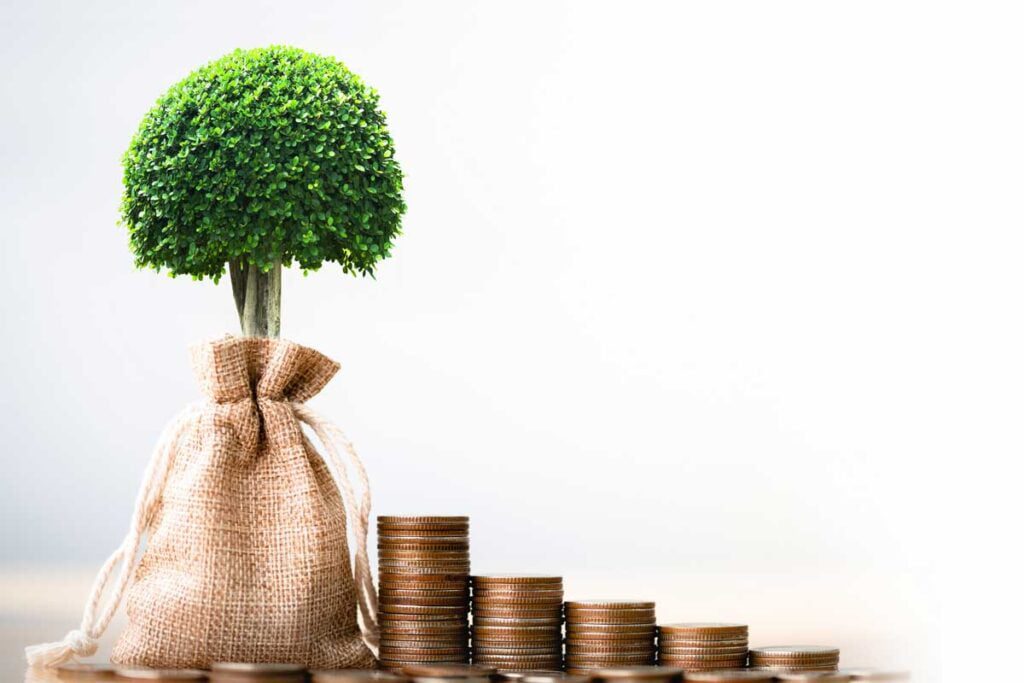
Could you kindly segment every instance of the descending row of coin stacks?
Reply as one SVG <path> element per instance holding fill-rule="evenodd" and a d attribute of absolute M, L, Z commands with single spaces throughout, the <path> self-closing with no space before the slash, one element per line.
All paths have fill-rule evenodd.
<path fill-rule="evenodd" d="M 570 601 L 565 603 L 566 636 L 565 647 L 565 664 L 568 672 L 583 674 L 598 669 L 654 664 L 656 653 L 655 639 L 656 635 L 655 603 L 646 602 Z"/>
<path fill-rule="evenodd" d="M 681 668 L 685 671 L 701 671 L 742 668 L 746 665 L 748 649 L 748 626 L 740 624 L 702 623 L 678 623 L 659 626 L 658 632 L 658 650 L 659 664 Z"/>
<path fill-rule="evenodd" d="M 464 516 L 430 517 L 404 517 L 380 516 L 378 522 L 380 660 L 383 667 L 394 668 L 410 665 L 439 662 L 465 663 L 469 661 L 468 629 L 470 560 L 469 555 L 469 518 Z"/>
<path fill-rule="evenodd" d="M 474 664 L 494 666 L 505 671 L 557 671 L 562 669 L 562 618 L 563 586 L 561 577 L 516 575 L 481 575 L 472 578 L 472 655 Z"/>
<path fill-rule="evenodd" d="M 840 652 L 836 648 L 817 646 L 774 646 L 751 649 L 749 653 L 749 664 L 751 668 L 774 671 L 835 671 L 838 667 Z"/>

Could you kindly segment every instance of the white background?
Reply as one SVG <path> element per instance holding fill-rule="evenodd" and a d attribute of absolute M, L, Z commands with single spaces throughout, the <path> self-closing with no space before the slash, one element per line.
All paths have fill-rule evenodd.
<path fill-rule="evenodd" d="M 1024 133 L 1022 18 L 1008 3 L 897 2 L 489 3 L 449 2 L 5 2 L 0 27 L 0 205 L 2 286 L 0 572 L 23 577 L 46 567 L 88 574 L 120 540 L 151 445 L 165 420 L 198 393 L 187 365 L 187 345 L 237 329 L 229 288 L 135 270 L 118 217 L 121 155 L 143 114 L 166 88 L 199 65 L 239 46 L 285 43 L 337 56 L 380 90 L 407 179 L 406 232 L 374 281 L 352 279 L 331 266 L 315 274 L 285 273 L 283 334 L 342 361 L 343 372 L 313 404 L 345 427 L 368 463 L 380 513 L 470 513 L 474 569 L 563 572 L 570 596 L 657 599 L 661 620 L 744 620 L 755 644 L 810 642 L 840 645 L 847 663 L 913 668 L 921 681 L 959 680 L 962 666 L 1010 666 L 1016 656 L 1018 465 L 1021 456 Z M 17 613 L 19 591 L 10 591 L 0 615 Z"/>

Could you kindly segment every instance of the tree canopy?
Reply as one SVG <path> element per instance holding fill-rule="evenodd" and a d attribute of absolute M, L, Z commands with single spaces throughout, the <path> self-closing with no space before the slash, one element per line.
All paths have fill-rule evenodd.
<path fill-rule="evenodd" d="M 166 92 L 145 116 L 123 159 L 125 189 L 120 212 L 138 265 L 170 270 L 171 274 L 219 280 L 229 260 L 268 271 L 276 261 L 314 271 L 325 262 L 338 262 L 346 273 L 372 274 L 377 262 L 389 255 L 406 207 L 402 197 L 402 171 L 394 156 L 394 146 L 376 92 L 337 60 L 290 47 L 274 46 L 235 51 L 198 69 Z"/>

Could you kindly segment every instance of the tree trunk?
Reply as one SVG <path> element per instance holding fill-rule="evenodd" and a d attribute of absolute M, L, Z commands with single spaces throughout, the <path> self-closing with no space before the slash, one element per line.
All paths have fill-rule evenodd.
<path fill-rule="evenodd" d="M 278 338 L 280 334 L 281 273 L 281 263 L 277 260 L 269 272 L 263 272 L 253 266 L 236 261 L 230 261 L 229 267 L 232 289 L 243 335 Z"/>

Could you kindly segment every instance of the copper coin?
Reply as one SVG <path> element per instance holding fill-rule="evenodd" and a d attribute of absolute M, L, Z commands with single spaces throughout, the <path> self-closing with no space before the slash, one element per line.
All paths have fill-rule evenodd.
<path fill-rule="evenodd" d="M 748 626 L 743 624 L 689 622 L 691 623 L 675 623 L 659 625 L 659 633 L 665 636 L 676 636 L 691 639 L 729 639 L 746 638 L 748 633 Z"/>
<path fill-rule="evenodd" d="M 653 665 L 657 662 L 653 656 L 639 656 L 625 655 L 618 657 L 589 657 L 575 656 L 571 657 L 567 655 L 565 658 L 565 666 L 568 668 L 615 668 L 623 666 L 649 665 Z"/>
<path fill-rule="evenodd" d="M 889 671 L 878 669 L 863 668 L 847 669 L 843 668 L 839 673 L 849 675 L 852 681 L 869 681 L 875 683 L 892 683 L 910 680 L 911 677 L 909 672 L 901 671 Z"/>
<path fill-rule="evenodd" d="M 473 576 L 474 585 L 499 585 L 522 584 L 562 584 L 562 577 L 536 574 L 480 574 Z"/>
<path fill-rule="evenodd" d="M 552 646 L 532 648 L 528 647 L 500 647 L 478 646 L 475 645 L 473 649 L 474 658 L 485 658 L 492 655 L 501 656 L 510 656 L 514 657 L 527 656 L 555 658 L 561 658 L 562 651 L 560 646 Z"/>
<path fill-rule="evenodd" d="M 748 646 L 748 640 L 745 638 L 729 639 L 711 639 L 707 640 L 678 638 L 673 636 L 667 636 L 661 633 L 659 636 L 659 643 L 675 646 L 700 648 L 723 647 Z"/>
<path fill-rule="evenodd" d="M 673 654 L 685 656 L 704 655 L 746 655 L 748 650 L 746 646 L 742 646 L 711 648 L 678 647 L 672 646 L 668 646 L 660 642 L 658 646 L 660 652 L 667 654 Z"/>
<path fill-rule="evenodd" d="M 648 652 L 652 652 L 656 649 L 653 641 L 574 641 L 572 642 L 566 642 L 566 651 L 574 653 L 588 653 L 593 652 L 598 653 L 633 652 L 631 653 Z"/>
<path fill-rule="evenodd" d="M 468 609 L 470 602 L 463 597 L 457 596 L 425 597 L 398 597 L 387 595 L 381 595 L 378 601 L 380 605 L 393 604 L 402 604 L 422 606 L 460 606 Z"/>
<path fill-rule="evenodd" d="M 421 571 L 407 571 L 399 572 L 391 570 L 383 570 L 379 572 L 381 584 L 392 584 L 396 585 L 412 583 L 418 581 L 425 583 L 453 583 L 466 578 L 464 573 L 440 572 L 431 570 Z"/>
<path fill-rule="evenodd" d="M 678 682 L 683 679 L 683 670 L 666 667 L 649 666 L 640 666 L 616 668 L 600 669 L 591 672 L 594 682 L 609 681 L 663 681 L 667 683 Z"/>
<path fill-rule="evenodd" d="M 557 635 L 561 638 L 561 629 L 555 625 L 545 625 L 537 626 L 529 625 L 493 626 L 475 624 L 473 630 L 474 635 L 479 636 L 498 636 L 517 635 L 532 636 L 530 635 L 542 636 Z"/>
<path fill-rule="evenodd" d="M 497 617 L 490 617 L 474 614 L 473 619 L 474 626 L 543 626 L 560 627 L 562 623 L 561 616 L 536 618 L 519 618 Z"/>
<path fill-rule="evenodd" d="M 701 655 L 695 655 L 659 652 L 659 657 L 664 660 L 672 660 L 677 662 L 700 663 L 734 662 L 738 661 L 746 663 L 746 653 L 715 654 Z"/>
<path fill-rule="evenodd" d="M 710 683 L 773 683 L 774 678 L 771 673 L 743 670 L 730 670 L 726 671 L 706 672 L 687 672 L 685 677 L 687 682 Z"/>
<path fill-rule="evenodd" d="M 392 560 L 413 560 L 434 559 L 468 561 L 469 557 L 469 553 L 467 549 L 440 550 L 431 548 L 427 549 L 422 548 L 418 549 L 398 550 L 388 548 L 378 549 L 378 558 Z"/>
<path fill-rule="evenodd" d="M 428 622 L 424 623 L 418 622 L 392 622 L 381 628 L 382 635 L 405 637 L 416 634 L 428 635 L 432 637 L 443 636 L 454 636 L 464 633 L 468 635 L 469 631 L 467 625 L 461 623 L 455 624 Z"/>
<path fill-rule="evenodd" d="M 470 520 L 469 516 L 459 515 L 446 515 L 412 516 L 378 515 L 377 519 L 378 523 L 391 524 L 438 524 L 455 523 L 468 524 Z"/>
<path fill-rule="evenodd" d="M 161 669 L 140 667 L 136 668 L 127 668 L 117 667 L 115 670 L 117 678 L 121 679 L 139 681 L 153 681 L 206 680 L 206 672 L 193 669 Z"/>
<path fill-rule="evenodd" d="M 438 636 L 425 636 L 421 635 L 407 636 L 397 636 L 389 635 L 380 639 L 381 646 L 396 649 L 426 649 L 463 648 L 468 647 L 468 639 L 450 635 Z"/>
<path fill-rule="evenodd" d="M 646 601 L 610 601 L 588 600 L 578 601 L 566 601 L 566 610 L 591 610 L 602 611 L 629 610 L 646 610 L 653 611 L 655 608 L 655 603 Z"/>
<path fill-rule="evenodd" d="M 106 664 L 94 663 L 70 662 L 56 667 L 56 673 L 58 678 L 72 678 L 80 680 L 100 680 L 113 679 L 116 674 L 114 667 Z"/>
<path fill-rule="evenodd" d="M 486 605 L 492 605 L 496 607 L 536 605 L 545 608 L 554 606 L 561 609 L 562 601 L 561 596 L 557 595 L 549 596 L 532 596 L 510 595 L 502 596 L 473 594 L 473 599 L 475 604 Z"/>
<path fill-rule="evenodd" d="M 387 539 L 381 539 L 377 545 L 378 552 L 395 552 L 399 553 L 416 552 L 469 552 L 469 539 L 456 539 L 449 541 L 442 539 L 430 538 L 413 540 L 406 542 Z"/>
<path fill-rule="evenodd" d="M 451 526 L 435 526 L 431 527 L 423 526 L 415 527 L 410 525 L 403 527 L 390 526 L 392 527 L 378 526 L 378 541 L 405 538 L 419 539 L 426 538 L 438 538 L 469 539 L 469 527 Z"/>
<path fill-rule="evenodd" d="M 794 646 L 774 646 L 751 648 L 750 652 L 752 657 L 779 659 L 819 659 L 830 657 L 838 658 L 840 654 L 839 649 L 833 647 L 810 645 L 796 645 Z"/>
<path fill-rule="evenodd" d="M 619 653 L 615 652 L 599 653 L 579 653 L 568 651 L 565 654 L 567 662 L 571 661 L 575 663 L 584 661 L 587 662 L 610 662 L 626 664 L 653 664 L 655 657 L 653 653 Z M 608 664 L 609 668 L 614 665 Z"/>
<path fill-rule="evenodd" d="M 492 655 L 480 656 L 474 654 L 473 661 L 478 664 L 494 666 L 500 669 L 519 668 L 560 668 L 562 664 L 561 656 L 547 655 L 536 657 L 527 655 L 505 656 Z"/>
<path fill-rule="evenodd" d="M 412 624 L 435 625 L 433 624 L 464 627 L 468 628 L 468 618 L 461 615 L 453 617 L 449 615 L 401 614 L 397 614 L 379 613 L 379 622 L 382 628 L 401 628 L 405 623 Z"/>
<path fill-rule="evenodd" d="M 463 664 L 458 665 L 430 666 L 413 665 L 406 667 L 403 671 L 406 675 L 417 677 L 444 678 L 457 678 L 488 677 L 497 674 L 497 668 Z"/>
<path fill-rule="evenodd" d="M 444 589 L 396 589 L 387 587 L 379 590 L 378 595 L 382 598 L 451 598 L 455 597 L 468 599 L 468 594 L 463 590 L 458 588 Z"/>
<path fill-rule="evenodd" d="M 501 609 L 489 607 L 478 607 L 474 606 L 472 612 L 475 618 L 479 618 L 520 619 L 524 620 L 531 619 L 554 619 L 561 620 L 561 611 L 558 609 L 533 609 L 529 610 L 521 608 L 513 608 Z"/>
<path fill-rule="evenodd" d="M 423 647 L 417 647 L 409 643 L 396 646 L 390 644 L 383 648 L 389 656 L 404 659 L 415 659 L 421 657 L 428 657 L 436 661 L 439 656 L 461 656 L 467 654 L 469 650 L 468 645 L 458 646 L 436 647 L 431 644 L 427 644 Z"/>
<path fill-rule="evenodd" d="M 836 672 L 798 671 L 792 672 L 776 672 L 773 679 L 777 682 L 799 682 L 822 683 L 848 683 L 854 679 L 850 675 Z"/>
<path fill-rule="evenodd" d="M 379 611 L 390 614 L 415 614 L 438 615 L 459 616 L 468 613 L 468 608 L 464 605 L 425 605 L 403 604 L 389 604 L 382 604 Z"/>
<path fill-rule="evenodd" d="M 590 683 L 585 679 L 576 682 L 572 680 L 566 681 L 567 675 L 563 672 L 559 670 L 548 671 L 540 670 L 511 671 L 501 670 L 499 674 L 502 681 L 521 681 L 525 683 Z"/>
<path fill-rule="evenodd" d="M 469 661 L 469 650 L 464 650 L 451 653 L 447 653 L 433 654 L 429 651 L 416 651 L 412 652 L 404 650 L 381 649 L 379 657 L 381 661 L 412 663 L 463 663 Z"/>
<path fill-rule="evenodd" d="M 312 676 L 312 683 L 412 683 L 411 678 L 377 670 L 345 669 L 329 670 L 313 671 Z"/>
<path fill-rule="evenodd" d="M 572 614 L 566 613 L 566 622 L 577 625 L 588 624 L 610 625 L 623 624 L 632 624 L 650 626 L 655 626 L 655 616 L 652 614 L 637 614 L 633 615 L 622 612 L 602 615 L 595 614 L 583 616 L 578 613 Z"/>
<path fill-rule="evenodd" d="M 496 644 L 519 643 L 545 643 L 556 642 L 561 646 L 562 641 L 560 632 L 554 631 L 553 632 L 531 633 L 510 633 L 494 635 L 483 635 L 475 632 L 472 637 L 474 644 Z"/>
<path fill-rule="evenodd" d="M 445 580 L 424 579 L 414 575 L 389 576 L 380 576 L 379 590 L 385 593 L 414 590 L 419 591 L 436 591 L 449 592 L 458 591 L 467 596 L 469 595 L 468 588 L 464 583 L 460 583 L 457 578 Z"/>

